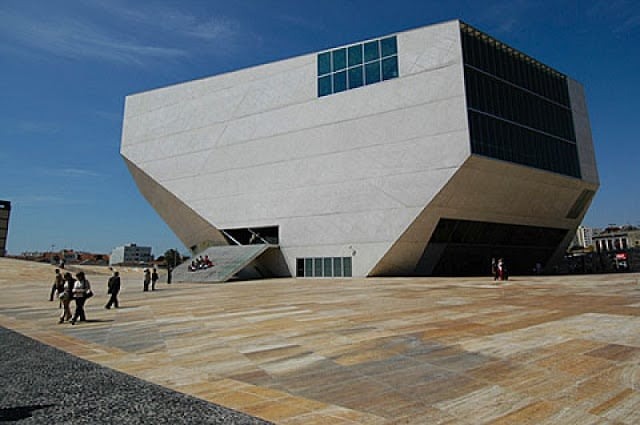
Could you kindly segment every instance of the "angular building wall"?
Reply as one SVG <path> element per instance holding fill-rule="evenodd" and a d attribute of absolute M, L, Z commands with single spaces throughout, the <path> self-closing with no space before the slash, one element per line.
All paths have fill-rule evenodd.
<path fill-rule="evenodd" d="M 6 256 L 6 249 L 8 233 L 11 208 L 11 202 L 7 201 L 0 200 L 0 256 Z"/>
<path fill-rule="evenodd" d="M 142 193 L 187 246 L 228 243 L 221 230 L 270 227 L 278 229 L 278 242 L 290 274 L 306 275 L 311 264 L 315 275 L 329 273 L 336 264 L 348 265 L 353 276 L 434 273 L 446 249 L 427 245 L 441 220 L 469 220 L 560 228 L 567 232 L 584 214 L 586 207 L 574 218 L 565 220 L 565 204 L 573 204 L 587 186 L 594 193 L 598 184 L 584 101 L 579 84 L 569 85 L 572 98 L 583 102 L 574 118 L 583 179 L 473 153 L 470 110 L 460 21 L 452 21 L 402 33 L 130 96 L 126 100 L 121 152 Z M 496 190 L 476 187 L 482 180 Z M 567 199 L 557 201 L 556 189 Z M 522 197 L 521 203 L 512 202 L 512 197 Z"/>

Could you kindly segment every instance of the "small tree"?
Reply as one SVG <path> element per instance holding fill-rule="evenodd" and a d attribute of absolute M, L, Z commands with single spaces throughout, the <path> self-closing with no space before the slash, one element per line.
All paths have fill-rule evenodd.
<path fill-rule="evenodd" d="M 172 249 L 168 249 L 164 254 L 164 258 L 167 268 L 172 267 L 170 268 L 175 268 L 176 266 L 182 262 L 182 258 L 180 254 L 177 250 Z"/>

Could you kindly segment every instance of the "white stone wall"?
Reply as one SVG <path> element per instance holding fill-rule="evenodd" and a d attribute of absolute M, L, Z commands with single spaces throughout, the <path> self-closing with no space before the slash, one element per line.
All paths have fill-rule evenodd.
<path fill-rule="evenodd" d="M 353 255 L 353 275 L 366 275 L 470 154 L 462 69 L 459 22 L 454 21 L 398 34 L 399 78 L 324 97 L 317 98 L 316 53 L 127 97 L 121 154 L 217 228 L 280 226 L 280 243 L 290 270 L 295 272 L 295 257 Z"/>

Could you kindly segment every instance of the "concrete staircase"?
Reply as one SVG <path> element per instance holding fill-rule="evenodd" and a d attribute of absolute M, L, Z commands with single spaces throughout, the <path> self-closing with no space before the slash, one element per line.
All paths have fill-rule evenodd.
<path fill-rule="evenodd" d="M 249 265 L 261 255 L 269 249 L 277 249 L 278 245 L 260 244 L 253 245 L 243 245 L 217 246 L 208 248 L 198 254 L 198 258 L 208 256 L 210 260 L 214 263 L 213 267 L 203 270 L 192 272 L 188 270 L 191 260 L 184 263 L 174 269 L 172 276 L 173 282 L 208 282 L 215 283 L 226 282 Z"/>

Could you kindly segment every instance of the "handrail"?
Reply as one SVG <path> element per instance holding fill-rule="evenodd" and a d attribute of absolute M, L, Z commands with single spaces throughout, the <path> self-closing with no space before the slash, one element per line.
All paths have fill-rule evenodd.
<path fill-rule="evenodd" d="M 223 234 L 237 245 L 243 245 L 239 242 L 228 233 L 225 230 L 221 229 L 220 230 Z"/>

